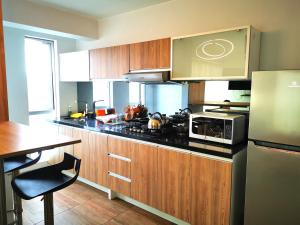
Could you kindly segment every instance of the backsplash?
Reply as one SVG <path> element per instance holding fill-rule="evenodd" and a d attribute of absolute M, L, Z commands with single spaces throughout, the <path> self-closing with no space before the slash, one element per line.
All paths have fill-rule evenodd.
<path fill-rule="evenodd" d="M 77 85 L 77 95 L 78 107 L 78 111 L 80 112 L 85 110 L 85 105 L 87 102 L 89 111 L 92 111 L 93 109 L 93 83 L 91 82 L 78 82 Z"/>

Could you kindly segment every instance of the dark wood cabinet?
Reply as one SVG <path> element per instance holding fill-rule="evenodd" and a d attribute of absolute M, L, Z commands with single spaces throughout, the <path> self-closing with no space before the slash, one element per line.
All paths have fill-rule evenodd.
<path fill-rule="evenodd" d="M 158 147 L 154 145 L 149 144 L 137 143 L 133 142 L 135 146 L 138 146 L 138 148 L 132 148 L 132 157 L 131 168 L 132 176 L 131 197 L 138 201 L 156 208 L 158 208 L 159 204 L 158 202 L 160 199 L 158 189 Z"/>
<path fill-rule="evenodd" d="M 231 188 L 232 163 L 202 156 L 192 155 L 191 158 L 191 193 L 192 197 L 191 202 L 191 225 L 197 225 L 201 224 L 206 225 L 229 225 L 230 223 Z"/>
<path fill-rule="evenodd" d="M 101 78 L 104 79 L 121 79 L 123 74 L 129 73 L 129 45 L 120 45 L 122 46 L 117 46 L 90 50 L 89 55 L 90 53 L 90 78 L 93 79 Z"/>
<path fill-rule="evenodd" d="M 191 209 L 190 211 L 191 193 L 191 173 L 190 169 L 191 161 L 191 154 L 177 151 L 169 148 L 159 147 L 158 150 L 158 194 L 160 199 L 159 203 L 159 209 L 162 211 L 187 222 L 190 222 L 190 217 Z"/>
<path fill-rule="evenodd" d="M 0 27 L 0 121 L 7 121 L 9 120 L 8 111 L 8 106 L 7 87 L 6 76 L 5 57 L 4 42 L 3 27 L 2 8 L 2 1 L 0 0 L 0 18 L 1 22 Z"/>
<path fill-rule="evenodd" d="M 157 40 L 142 42 L 138 43 L 130 44 L 130 71 L 138 70 L 153 69 L 163 69 L 170 68 L 170 38 L 164 38 L 166 39 L 161 39 Z"/>

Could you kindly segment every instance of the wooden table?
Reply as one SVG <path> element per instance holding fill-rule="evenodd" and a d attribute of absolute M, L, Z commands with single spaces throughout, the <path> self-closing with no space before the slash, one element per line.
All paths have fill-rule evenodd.
<path fill-rule="evenodd" d="M 50 133 L 45 130 L 35 129 L 25 125 L 18 124 L 11 122 L 0 122 L 0 225 L 7 225 L 6 199 L 5 182 L 4 165 L 3 161 L 6 158 L 17 156 L 24 155 L 38 151 L 42 151 L 52 149 L 58 147 L 79 143 L 82 140 Z"/>

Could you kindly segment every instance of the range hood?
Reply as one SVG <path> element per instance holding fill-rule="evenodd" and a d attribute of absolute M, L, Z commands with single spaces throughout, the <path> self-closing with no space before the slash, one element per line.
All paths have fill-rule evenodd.
<path fill-rule="evenodd" d="M 128 73 L 124 75 L 123 76 L 124 79 L 130 82 L 137 82 L 147 84 L 168 84 L 172 83 L 173 84 L 177 84 L 177 83 L 170 81 L 170 71 L 155 71 L 151 72 L 134 72 Z"/>

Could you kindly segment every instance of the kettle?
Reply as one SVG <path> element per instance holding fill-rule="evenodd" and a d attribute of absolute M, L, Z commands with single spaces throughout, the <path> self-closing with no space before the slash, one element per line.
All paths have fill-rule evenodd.
<path fill-rule="evenodd" d="M 150 112 L 149 114 L 148 129 L 155 130 L 159 130 L 161 127 L 163 122 L 162 120 L 163 118 L 161 114 L 162 113 L 156 112 L 152 114 Z"/>

